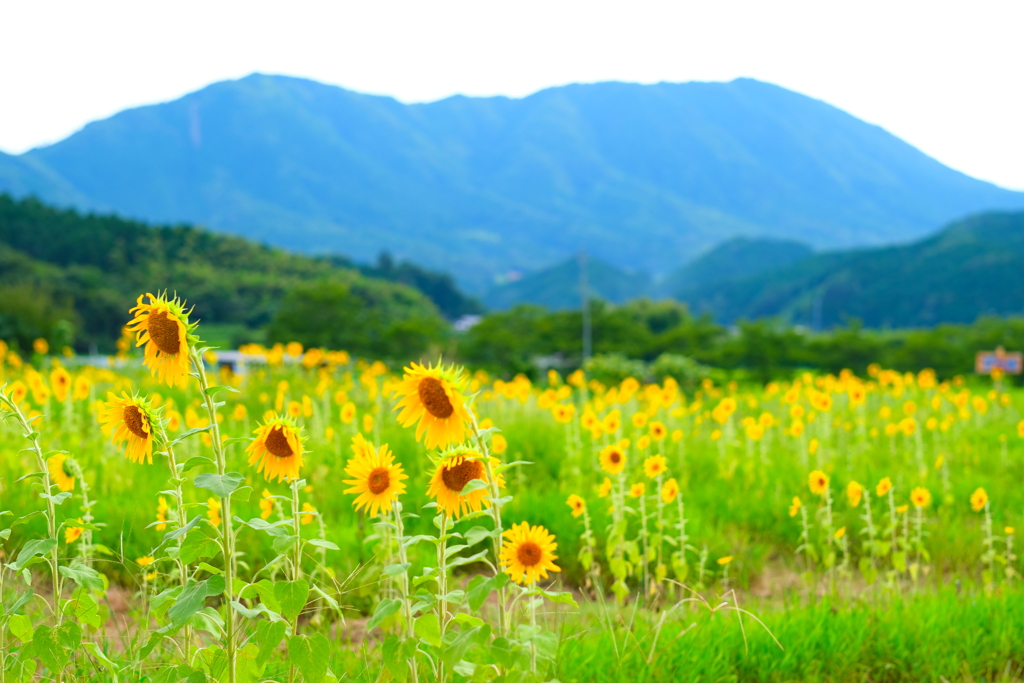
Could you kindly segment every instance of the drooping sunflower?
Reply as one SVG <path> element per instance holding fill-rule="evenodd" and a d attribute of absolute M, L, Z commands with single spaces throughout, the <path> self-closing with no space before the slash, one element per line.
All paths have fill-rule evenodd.
<path fill-rule="evenodd" d="M 846 492 L 849 503 L 851 507 L 856 507 L 860 504 L 864 491 L 864 487 L 855 481 L 850 481 L 847 487 Z"/>
<path fill-rule="evenodd" d="M 141 464 L 144 460 L 151 465 L 154 440 L 152 424 L 155 419 L 148 400 L 135 396 L 129 397 L 124 391 L 120 398 L 108 391 L 108 400 L 100 405 L 100 423 L 112 429 L 112 440 L 115 445 L 127 441 L 125 455 L 133 462 Z"/>
<path fill-rule="evenodd" d="M 197 324 L 188 321 L 189 311 L 185 311 L 185 305 L 179 298 L 168 299 L 166 294 L 155 295 L 148 293 L 138 297 L 136 306 L 128 311 L 135 316 L 127 325 L 128 330 L 136 335 L 136 346 L 145 346 L 144 363 L 160 382 L 172 386 L 186 387 L 188 381 L 190 362 L 190 349 L 198 340 L 194 333 Z M 142 302 L 145 297 L 149 297 L 149 303 Z"/>
<path fill-rule="evenodd" d="M 586 506 L 584 499 L 576 494 L 571 494 L 565 503 L 571 508 L 573 517 L 579 517 L 584 513 Z"/>
<path fill-rule="evenodd" d="M 548 572 L 558 572 L 562 570 L 553 562 L 558 558 L 553 552 L 558 548 L 554 536 L 541 526 L 530 526 L 526 521 L 504 532 L 503 546 L 500 555 L 501 566 L 511 579 L 521 585 L 535 584 L 539 579 L 548 579 Z"/>
<path fill-rule="evenodd" d="M 264 489 L 259 504 L 261 512 L 260 517 L 265 520 L 269 518 L 272 514 L 274 509 L 274 501 L 271 497 L 272 495 L 268 489 Z"/>
<path fill-rule="evenodd" d="M 667 460 L 662 454 L 656 454 L 645 459 L 644 466 L 645 475 L 649 478 L 654 479 L 663 474 L 667 471 Z"/>
<path fill-rule="evenodd" d="M 394 463 L 394 454 L 389 451 L 387 444 L 383 444 L 379 449 L 375 449 L 372 444 L 366 442 L 362 435 L 357 433 L 353 440 L 354 457 L 348 461 L 344 471 L 352 478 L 343 482 L 352 486 L 344 494 L 359 494 L 353 503 L 357 511 L 365 508 L 370 516 L 376 516 L 379 511 L 386 513 L 390 512 L 394 503 L 407 489 L 404 480 L 408 478 L 401 464 Z"/>
<path fill-rule="evenodd" d="M 679 492 L 678 483 L 675 478 L 670 478 L 662 485 L 661 494 L 662 501 L 666 504 L 671 504 L 677 496 Z"/>
<path fill-rule="evenodd" d="M 450 445 L 461 443 L 466 436 L 466 423 L 471 420 L 462 395 L 466 381 L 461 369 L 454 366 L 435 365 L 423 366 L 414 362 L 405 369 L 402 380 L 394 391 L 402 397 L 393 410 L 401 410 L 396 420 L 405 428 L 416 424 L 416 440 L 424 439 L 427 448 L 446 448 Z"/>
<path fill-rule="evenodd" d="M 480 454 L 467 448 L 460 447 L 444 454 L 437 467 L 428 487 L 428 495 L 436 500 L 438 507 L 456 518 L 468 513 L 478 511 L 483 507 L 490 507 L 487 488 L 478 488 L 465 494 L 461 493 L 471 481 L 480 480 L 487 482 L 487 471 Z M 499 473 L 496 478 L 499 488 L 504 487 L 505 483 L 503 476 Z M 495 458 L 491 458 L 492 467 L 501 462 Z"/>
<path fill-rule="evenodd" d="M 599 454 L 600 462 L 602 469 L 609 474 L 614 476 L 622 472 L 626 465 L 627 458 L 622 448 L 616 444 L 612 444 L 603 448 Z"/>
<path fill-rule="evenodd" d="M 810 473 L 808 480 L 811 492 L 816 495 L 823 495 L 828 488 L 829 482 L 828 476 L 820 470 L 816 470 Z"/>
<path fill-rule="evenodd" d="M 51 479 L 61 492 L 69 492 L 74 490 L 76 481 L 74 474 L 66 466 L 67 455 L 64 453 L 58 453 L 47 459 L 47 468 Z"/>
<path fill-rule="evenodd" d="M 262 472 L 267 481 L 271 481 L 275 478 L 279 482 L 285 479 L 298 479 L 303 462 L 303 442 L 298 429 L 291 420 L 274 414 L 266 423 L 257 427 L 254 431 L 256 435 L 245 451 L 249 454 L 248 465 L 257 467 L 257 473 Z"/>
<path fill-rule="evenodd" d="M 606 477 L 599 487 L 598 496 L 601 498 L 607 497 L 611 493 L 612 489 L 612 483 L 610 479 Z"/>
<path fill-rule="evenodd" d="M 798 514 L 802 506 L 802 502 L 798 496 L 794 496 L 792 503 L 789 509 L 789 516 L 794 517 Z"/>
<path fill-rule="evenodd" d="M 80 526 L 74 526 L 75 522 L 74 520 L 69 520 L 65 526 L 65 543 L 68 545 L 72 544 L 80 538 L 84 532 L 84 528 Z M 77 524 L 84 524 L 83 518 L 77 518 Z"/>

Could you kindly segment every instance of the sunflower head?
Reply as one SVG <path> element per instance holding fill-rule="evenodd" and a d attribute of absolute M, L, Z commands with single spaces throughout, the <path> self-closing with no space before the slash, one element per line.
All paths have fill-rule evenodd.
<path fill-rule="evenodd" d="M 553 563 L 558 558 L 553 552 L 558 548 L 554 537 L 542 526 L 531 527 L 528 523 L 523 522 L 504 532 L 503 546 L 500 555 L 501 566 L 511 579 L 521 585 L 529 585 L 548 577 L 548 572 L 561 572 L 560 568 Z"/>
<path fill-rule="evenodd" d="M 598 496 L 601 498 L 607 497 L 611 493 L 612 489 L 612 483 L 610 478 L 606 477 L 599 487 Z"/>
<path fill-rule="evenodd" d="M 366 509 L 370 516 L 376 516 L 378 512 L 389 513 L 399 496 L 407 491 L 404 480 L 408 478 L 401 465 L 394 462 L 394 458 L 386 443 L 377 449 L 358 432 L 353 439 L 352 448 L 355 456 L 348 461 L 344 471 L 352 478 L 343 482 L 352 486 L 343 493 L 350 494 L 357 494 L 354 504 L 356 510 Z"/>
<path fill-rule="evenodd" d="M 645 475 L 649 478 L 654 479 L 664 474 L 667 470 L 667 460 L 663 455 L 659 454 L 645 458 L 644 467 Z"/>
<path fill-rule="evenodd" d="M 160 382 L 172 386 L 186 387 L 188 381 L 190 352 L 199 341 L 194 332 L 198 324 L 189 322 L 190 310 L 186 310 L 184 302 L 177 298 L 169 299 L 165 292 L 158 295 L 148 294 L 139 296 L 136 305 L 128 312 L 135 316 L 128 324 L 127 329 L 136 336 L 136 346 L 144 346 L 144 363 Z M 148 296 L 149 302 L 143 303 Z"/>
<path fill-rule="evenodd" d="M 617 444 L 612 444 L 603 448 L 599 455 L 601 467 L 606 472 L 611 475 L 616 475 L 622 472 L 625 468 L 627 459 L 624 450 Z"/>
<path fill-rule="evenodd" d="M 71 468 L 66 453 L 59 452 L 47 459 L 47 468 L 51 479 L 61 492 L 69 492 L 74 490 L 76 482 L 75 474 Z"/>
<path fill-rule="evenodd" d="M 416 440 L 423 439 L 427 448 L 445 448 L 463 441 L 466 434 L 466 423 L 471 420 L 462 393 L 465 387 L 466 380 L 461 368 L 439 364 L 428 366 L 413 363 L 405 369 L 403 378 L 394 391 L 402 397 L 394 408 L 401 411 L 396 419 L 404 427 L 416 426 Z"/>
<path fill-rule="evenodd" d="M 846 491 L 849 503 L 853 507 L 859 506 L 864 492 L 864 487 L 855 481 L 851 481 L 848 485 Z"/>
<path fill-rule="evenodd" d="M 885 496 L 892 488 L 892 483 L 890 477 L 885 477 L 881 479 L 876 487 L 876 495 L 879 497 Z"/>
<path fill-rule="evenodd" d="M 630 488 L 629 493 L 630 496 L 636 498 L 641 498 L 645 493 L 645 484 L 642 482 L 638 482 L 633 484 Z"/>
<path fill-rule="evenodd" d="M 989 500 L 985 489 L 980 487 L 972 493 L 970 500 L 971 506 L 973 511 L 978 512 L 984 509 Z"/>
<path fill-rule="evenodd" d="M 115 445 L 126 442 L 126 455 L 132 462 L 141 463 L 145 460 L 148 464 L 152 464 L 152 456 L 154 441 L 154 432 L 153 425 L 158 419 L 148 400 L 137 396 L 128 396 L 125 392 L 119 397 L 110 392 L 107 401 L 100 404 L 100 423 L 112 431 L 112 440 Z"/>
<path fill-rule="evenodd" d="M 579 517 L 585 512 L 586 506 L 584 499 L 578 495 L 572 494 L 567 499 L 566 503 L 572 511 L 573 517 Z"/>
<path fill-rule="evenodd" d="M 789 509 L 789 513 L 790 517 L 795 517 L 799 512 L 802 506 L 802 502 L 799 497 L 794 496 L 792 503 Z"/>
<path fill-rule="evenodd" d="M 275 412 L 265 423 L 254 430 L 255 436 L 246 451 L 249 456 L 248 464 L 257 468 L 257 472 L 262 472 L 267 482 L 275 479 L 279 482 L 285 479 L 298 479 L 303 462 L 303 441 L 299 430 L 289 418 L 278 416 Z"/>
<path fill-rule="evenodd" d="M 469 448 L 460 446 L 445 452 L 438 461 L 428 489 L 428 495 L 436 500 L 438 507 L 456 518 L 468 513 L 478 511 L 484 507 L 490 507 L 487 488 L 475 484 L 469 492 L 464 492 L 471 482 L 478 480 L 488 484 L 486 467 L 481 454 Z M 500 488 L 505 486 L 503 475 L 497 474 L 497 483 Z M 490 462 L 493 467 L 501 462 L 492 457 Z"/>
<path fill-rule="evenodd" d="M 931 502 L 932 498 L 930 491 L 923 487 L 916 487 L 911 493 L 911 501 L 915 507 L 922 508 L 929 506 Z"/>
<path fill-rule="evenodd" d="M 679 491 L 678 483 L 675 478 L 669 478 L 663 485 L 660 493 L 662 500 L 665 504 L 669 504 L 673 502 L 678 495 Z"/>
<path fill-rule="evenodd" d="M 812 493 L 816 495 L 823 495 L 827 491 L 829 483 L 829 478 L 822 470 L 815 470 L 808 476 L 809 487 Z"/>

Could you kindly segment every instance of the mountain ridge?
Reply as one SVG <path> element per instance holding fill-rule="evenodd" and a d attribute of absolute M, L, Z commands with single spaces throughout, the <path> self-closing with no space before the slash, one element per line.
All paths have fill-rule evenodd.
<path fill-rule="evenodd" d="M 1024 194 L 1005 190 L 947 168 L 894 136 L 820 101 L 759 81 L 643 85 L 611 82 L 550 88 L 521 99 L 455 97 L 407 106 L 390 97 L 362 94 L 304 79 L 256 74 L 239 80 L 218 82 L 174 101 L 130 109 L 89 125 L 61 142 L 0 160 L 0 190 L 156 222 L 190 222 L 290 249 L 314 253 L 343 253 L 365 261 L 383 251 L 449 272 L 478 293 L 508 270 L 537 270 L 585 249 L 595 257 L 623 269 L 662 275 L 726 238 L 742 235 L 800 240 L 822 249 L 897 242 L 921 237 L 936 226 L 980 209 L 1024 207 Z"/>

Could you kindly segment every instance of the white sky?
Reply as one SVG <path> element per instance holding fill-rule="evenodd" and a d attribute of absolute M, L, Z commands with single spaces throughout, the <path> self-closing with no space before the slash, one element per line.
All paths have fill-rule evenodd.
<path fill-rule="evenodd" d="M 405 102 L 434 100 L 453 94 L 522 96 L 551 85 L 608 80 L 643 82 L 733 79 L 742 75 L 765 80 L 826 101 L 886 129 L 953 168 L 1007 187 L 1024 190 L 1024 1 L 910 2 L 891 0 L 780 2 L 775 0 L 678 2 L 542 0 L 449 2 L 441 0 L 347 2 L 187 0 L 173 2 L 82 0 L 0 0 L 0 150 L 16 153 L 63 138 L 89 122 L 131 106 L 169 100 L 219 80 L 241 77 L 255 71 L 306 77 L 360 91 L 392 95 Z"/>

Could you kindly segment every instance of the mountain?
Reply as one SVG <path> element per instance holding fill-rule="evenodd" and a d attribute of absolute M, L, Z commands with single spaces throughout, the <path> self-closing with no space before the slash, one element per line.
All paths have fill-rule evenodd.
<path fill-rule="evenodd" d="M 818 249 L 892 243 L 913 239 L 954 218 L 982 210 L 1024 208 L 1024 193 L 1008 191 L 953 171 L 890 134 L 822 102 L 766 83 L 742 78 L 728 83 L 603 83 L 552 88 L 521 99 L 453 97 L 433 103 L 411 105 L 301 79 L 257 74 L 239 80 L 217 83 L 172 102 L 128 110 L 89 125 L 61 142 L 3 161 L 0 187 L 20 196 L 32 192 L 52 202 L 158 222 L 188 222 L 309 253 L 344 253 L 365 261 L 382 251 L 451 273 L 480 293 L 508 270 L 536 271 L 584 250 L 614 267 L 656 275 L 668 273 L 726 238 L 743 235 L 802 241 Z"/>
<path fill-rule="evenodd" d="M 531 303 L 555 310 L 566 309 L 579 309 L 582 301 L 580 259 L 574 258 L 543 270 L 528 274 L 517 280 L 501 284 L 491 289 L 483 298 L 485 305 L 492 309 L 507 309 L 521 303 Z M 652 280 L 646 275 L 626 272 L 599 260 L 587 259 L 586 270 L 589 297 L 619 303 L 649 295 Z"/>
<path fill-rule="evenodd" d="M 815 254 L 784 267 L 766 271 L 750 277 L 717 284 L 696 284 L 676 294 L 696 312 L 710 312 L 720 322 L 775 316 L 796 324 L 825 328 L 856 318 L 869 327 L 905 327 L 972 322 L 981 315 L 1024 316 L 1024 212 L 992 212 L 969 217 L 950 225 L 934 236 L 906 245 Z"/>
<path fill-rule="evenodd" d="M 726 241 L 669 275 L 658 287 L 658 292 L 664 296 L 679 298 L 692 287 L 711 287 L 732 280 L 741 279 L 798 262 L 811 255 L 814 251 L 805 244 L 796 241 L 759 238 L 738 237 Z"/>

